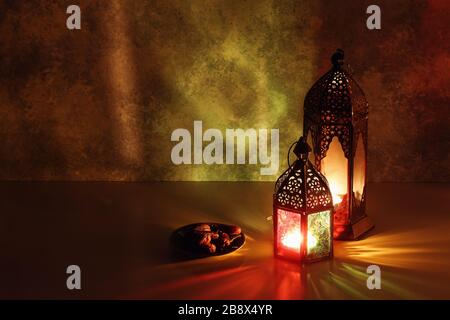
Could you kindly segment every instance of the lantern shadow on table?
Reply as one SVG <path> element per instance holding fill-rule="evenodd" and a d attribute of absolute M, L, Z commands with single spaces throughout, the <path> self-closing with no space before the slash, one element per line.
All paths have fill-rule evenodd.
<path fill-rule="evenodd" d="M 263 258 L 248 264 L 245 258 L 237 259 L 232 255 L 180 262 L 160 266 L 152 271 L 152 278 L 159 273 L 163 279 L 154 285 L 152 279 L 141 274 L 141 289 L 136 290 L 127 296 L 132 297 L 139 297 L 165 299 L 267 299 L 286 300 L 335 298 L 340 299 L 368 299 L 388 297 L 393 298 L 405 297 L 410 298 L 420 297 L 394 281 L 398 275 L 398 269 L 383 270 L 383 291 L 371 291 L 366 287 L 367 275 L 366 270 L 367 264 L 360 262 L 350 262 L 343 260 L 329 260 L 319 261 L 314 264 L 300 265 L 284 260 L 271 257 Z M 401 275 L 406 282 L 417 280 L 406 275 Z M 189 276 L 185 277 L 183 270 L 189 270 Z"/>
<path fill-rule="evenodd" d="M 439 237 L 436 235 L 444 234 L 438 232 L 438 227 L 428 228 L 425 227 L 420 229 L 405 230 L 397 232 L 386 232 L 374 234 L 373 236 L 355 243 L 351 242 L 340 242 L 339 250 L 340 254 L 344 256 L 350 261 L 357 261 L 383 265 L 403 269 L 409 269 L 413 268 L 418 269 L 423 268 L 424 271 L 434 269 L 431 267 L 442 266 L 450 267 L 450 260 L 446 254 L 448 250 L 447 244 L 450 239 L 449 235 Z M 436 259 L 431 259 L 434 255 Z M 445 229 L 442 225 L 440 228 Z"/>
<path fill-rule="evenodd" d="M 426 295 L 419 294 L 420 290 L 410 290 L 411 287 L 422 288 L 430 284 L 410 270 L 422 265 L 421 272 L 425 272 L 430 265 L 429 253 L 442 254 L 442 246 L 433 250 L 416 246 L 418 239 L 409 243 L 412 233 L 424 237 L 430 230 L 426 228 L 422 230 L 414 230 L 395 233 L 378 233 L 367 239 L 356 242 L 336 242 L 335 258 L 304 265 L 283 259 L 273 258 L 271 241 L 267 240 L 263 241 L 250 238 L 244 247 L 228 255 L 205 258 L 171 262 L 143 269 L 138 276 L 140 285 L 128 295 L 132 297 L 167 299 L 319 299 L 325 298 L 342 299 L 376 299 L 421 298 Z M 382 290 L 369 290 L 366 285 L 368 275 L 365 269 L 372 264 L 380 265 L 382 272 Z M 443 261 L 443 266 L 448 267 L 448 262 Z"/>
<path fill-rule="evenodd" d="M 206 221 L 208 211 L 219 216 L 219 220 L 236 220 L 248 237 L 246 244 L 239 250 L 228 255 L 185 261 L 160 261 L 155 265 L 147 265 L 136 275 L 139 284 L 129 295 L 140 298 L 171 299 L 317 299 L 323 298 L 344 299 L 384 299 L 441 297 L 448 292 L 447 286 L 450 264 L 447 253 L 450 240 L 448 210 L 433 206 L 431 212 L 438 214 L 431 221 L 428 216 L 416 214 L 430 208 L 430 202 L 409 191 L 398 193 L 399 185 L 379 186 L 385 193 L 377 198 L 377 190 L 369 189 L 375 196 L 370 198 L 369 207 L 377 222 L 377 228 L 372 231 L 372 236 L 358 241 L 334 241 L 335 258 L 310 264 L 305 268 L 296 263 L 273 258 L 271 233 L 272 223 L 264 219 L 264 224 L 259 222 L 267 212 L 251 202 L 224 201 L 225 208 L 213 206 L 227 193 L 228 184 L 211 192 L 206 194 L 205 190 L 211 190 L 210 183 L 189 183 L 185 185 L 192 191 L 192 199 L 181 191 L 178 199 L 187 201 L 186 211 L 178 212 L 169 201 L 166 205 L 166 211 L 171 219 L 167 219 L 164 237 L 159 239 L 167 240 L 171 232 L 177 228 L 171 222 L 182 223 L 192 221 Z M 365 269 L 372 264 L 380 265 L 382 275 L 382 290 L 369 290 L 366 285 L 368 275 Z M 433 203 L 441 203 L 445 198 L 446 193 L 438 193 L 433 189 L 429 193 L 419 192 L 427 199 L 433 199 Z M 240 187 L 234 184 L 229 193 L 232 197 L 245 195 L 248 185 Z M 259 198 L 271 197 L 272 186 L 264 183 Z M 260 229 L 246 228 L 239 221 L 254 221 Z M 390 212 L 389 219 L 379 214 L 384 212 Z M 195 204 L 205 197 L 208 203 Z M 241 217 L 247 210 L 249 214 Z M 255 188 L 262 187 L 258 183 Z M 271 207 L 266 202 L 265 207 Z"/>

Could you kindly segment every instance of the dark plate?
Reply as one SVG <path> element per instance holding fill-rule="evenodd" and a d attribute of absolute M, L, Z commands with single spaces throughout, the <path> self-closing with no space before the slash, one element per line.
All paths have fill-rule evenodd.
<path fill-rule="evenodd" d="M 177 252 L 194 258 L 198 258 L 212 256 L 218 256 L 228 254 L 235 251 L 243 246 L 245 242 L 245 236 L 243 232 L 236 238 L 233 241 L 229 246 L 224 248 L 220 251 L 216 251 L 215 253 L 210 253 L 206 252 L 199 246 L 194 244 L 191 239 L 188 235 L 193 232 L 196 227 L 202 224 L 214 225 L 220 230 L 226 230 L 230 225 L 223 224 L 217 223 L 196 223 L 181 227 L 174 231 L 171 236 L 170 241 L 172 246 Z"/>

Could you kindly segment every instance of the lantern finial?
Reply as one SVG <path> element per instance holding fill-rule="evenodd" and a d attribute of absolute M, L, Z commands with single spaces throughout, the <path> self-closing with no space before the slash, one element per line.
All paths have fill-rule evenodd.
<path fill-rule="evenodd" d="M 294 149 L 294 154 L 300 159 L 307 159 L 308 157 L 308 153 L 311 152 L 311 149 L 306 140 L 302 135 L 297 142 Z"/>
<path fill-rule="evenodd" d="M 338 48 L 335 53 L 331 56 L 331 61 L 335 69 L 341 69 L 344 63 L 344 52 L 343 50 Z"/>

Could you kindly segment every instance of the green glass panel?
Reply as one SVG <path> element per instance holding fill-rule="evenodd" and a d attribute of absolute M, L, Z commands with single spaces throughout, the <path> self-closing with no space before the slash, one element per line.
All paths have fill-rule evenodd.
<path fill-rule="evenodd" d="M 331 235 L 330 214 L 330 210 L 320 212 L 308 215 L 308 224 L 307 255 L 308 259 L 315 259 L 327 256 L 330 254 L 331 248 Z"/>

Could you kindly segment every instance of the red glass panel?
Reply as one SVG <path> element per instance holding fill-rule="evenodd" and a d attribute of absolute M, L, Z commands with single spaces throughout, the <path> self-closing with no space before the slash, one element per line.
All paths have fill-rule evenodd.
<path fill-rule="evenodd" d="M 277 254 L 281 256 L 292 256 L 300 258 L 302 241 L 301 224 L 301 215 L 298 213 L 288 211 L 280 209 L 277 209 Z"/>

